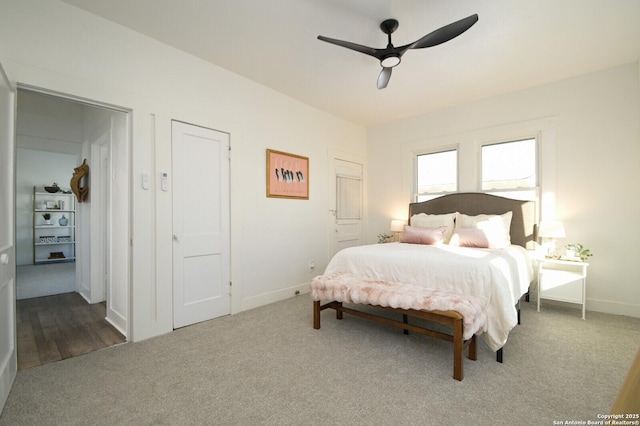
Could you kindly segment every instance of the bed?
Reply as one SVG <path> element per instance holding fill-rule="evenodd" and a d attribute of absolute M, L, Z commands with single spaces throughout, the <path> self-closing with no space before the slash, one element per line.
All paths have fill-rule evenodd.
<path fill-rule="evenodd" d="M 536 207 L 534 202 L 516 200 L 480 193 L 458 193 L 443 196 L 429 201 L 409 204 L 409 219 L 403 239 L 412 243 L 399 242 L 352 247 L 342 250 L 333 257 L 324 273 L 323 277 L 349 276 L 352 282 L 354 277 L 364 280 L 377 280 L 387 283 L 399 283 L 481 299 L 486 311 L 486 323 L 479 333 L 490 348 L 497 352 L 497 359 L 502 363 L 502 349 L 506 343 L 509 333 L 519 322 L 519 304 L 522 297 L 527 295 L 533 273 L 527 249 L 533 249 L 536 238 Z M 508 233 L 506 243 L 499 238 L 496 243 L 486 241 L 488 248 L 465 247 L 465 240 L 473 241 L 476 235 L 466 238 L 464 232 L 482 232 L 465 228 L 478 228 L 480 221 L 473 218 L 483 218 L 483 225 L 491 220 L 495 226 L 499 222 Z M 428 227 L 444 218 L 449 222 L 451 214 L 455 221 L 441 233 L 447 244 L 421 244 L 411 240 L 411 232 L 417 231 L 423 234 L 442 227 Z M 312 281 L 312 296 L 315 301 L 328 293 L 315 292 Z M 407 324 L 407 316 L 403 314 L 403 323 Z M 455 237 L 459 246 L 452 246 Z M 416 313 L 409 309 L 407 313 Z"/>

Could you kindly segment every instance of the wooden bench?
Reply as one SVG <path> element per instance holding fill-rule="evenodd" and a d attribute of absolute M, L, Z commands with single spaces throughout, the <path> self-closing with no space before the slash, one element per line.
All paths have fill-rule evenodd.
<path fill-rule="evenodd" d="M 457 380 L 463 380 L 463 362 L 464 350 L 468 348 L 468 359 L 477 360 L 477 348 L 476 335 L 482 332 L 486 324 L 486 313 L 482 300 L 476 297 L 438 291 L 417 286 L 358 277 L 348 274 L 334 274 L 315 277 L 311 283 L 311 294 L 313 301 L 313 329 L 320 329 L 320 321 L 321 311 L 327 309 L 335 309 L 337 319 L 342 319 L 345 313 L 403 329 L 409 331 L 452 342 L 454 359 L 453 377 Z M 401 321 L 344 306 L 343 302 L 372 306 L 403 315 Z M 446 325 L 452 328 L 451 334 L 408 323 L 408 317 L 420 318 L 428 321 Z M 323 299 L 328 303 L 322 304 Z"/>

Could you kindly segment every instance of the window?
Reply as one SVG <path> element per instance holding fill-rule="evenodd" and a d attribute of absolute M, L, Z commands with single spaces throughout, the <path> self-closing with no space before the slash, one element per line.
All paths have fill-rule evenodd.
<path fill-rule="evenodd" d="M 442 193 L 453 192 L 457 191 L 458 187 L 457 178 L 457 149 L 450 150 L 417 155 L 417 202 L 424 201 Z"/>
<path fill-rule="evenodd" d="M 481 149 L 481 169 L 482 177 L 481 190 L 494 193 L 502 191 L 507 192 L 513 191 L 527 193 L 532 193 L 534 197 L 537 184 L 536 138 L 521 140 L 485 145 Z"/>

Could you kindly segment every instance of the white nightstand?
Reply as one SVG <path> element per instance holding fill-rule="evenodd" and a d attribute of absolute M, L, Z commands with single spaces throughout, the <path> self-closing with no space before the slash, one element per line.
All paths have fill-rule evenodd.
<path fill-rule="evenodd" d="M 542 258 L 536 259 L 538 266 L 538 282 L 537 311 L 540 312 L 540 298 L 572 303 L 582 304 L 582 319 L 585 319 L 586 291 L 586 282 L 588 263 L 584 262 Z"/>

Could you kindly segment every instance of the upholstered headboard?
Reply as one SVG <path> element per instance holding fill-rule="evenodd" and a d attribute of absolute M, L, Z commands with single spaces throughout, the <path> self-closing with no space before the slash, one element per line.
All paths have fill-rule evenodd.
<path fill-rule="evenodd" d="M 510 231 L 511 240 L 512 244 L 519 245 L 528 249 L 533 249 L 537 237 L 536 214 L 536 202 L 516 200 L 482 193 L 455 193 L 442 196 L 425 202 L 409 204 L 409 219 L 414 215 L 419 213 L 434 214 L 442 214 L 458 212 L 467 215 L 490 214 L 503 214 L 509 211 L 513 212 Z"/>

